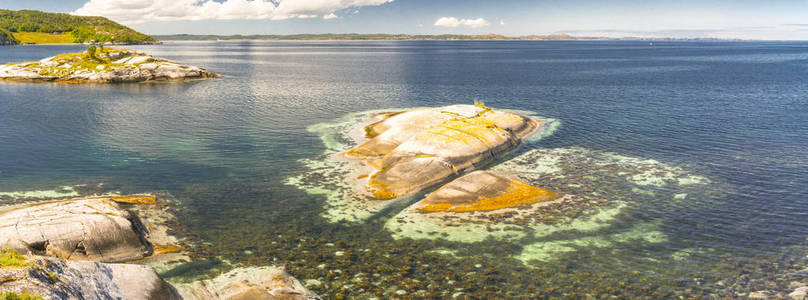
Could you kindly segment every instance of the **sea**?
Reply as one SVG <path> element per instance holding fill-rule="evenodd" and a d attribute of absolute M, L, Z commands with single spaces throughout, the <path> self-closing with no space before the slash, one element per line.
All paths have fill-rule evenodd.
<path fill-rule="evenodd" d="M 29 198 L 76 195 L 81 190 L 128 193 L 157 192 L 170 202 L 178 224 L 173 233 L 182 237 L 194 261 L 160 273 L 169 281 L 191 281 L 238 266 L 280 265 L 315 292 L 328 299 L 445 298 L 469 299 L 490 298 L 733 298 L 759 291 L 779 298 L 808 283 L 808 42 L 696 41 L 173 41 L 158 45 L 121 46 L 208 69 L 224 76 L 212 80 L 126 84 L 75 84 L 39 82 L 0 82 L 0 204 L 12 204 Z M 353 146 L 344 136 L 346 128 L 366 125 L 372 112 L 484 102 L 490 108 L 525 111 L 557 122 L 552 132 L 525 144 L 490 169 L 536 174 L 536 183 L 584 199 L 543 224 L 523 229 L 519 235 L 502 235 L 480 228 L 462 233 L 415 223 L 397 227 L 395 221 L 406 205 L 422 198 L 430 189 L 370 215 L 356 215 L 339 203 L 351 202 L 350 180 L 330 156 Z M 0 63 L 33 61 L 62 53 L 84 51 L 82 45 L 0 46 Z"/>

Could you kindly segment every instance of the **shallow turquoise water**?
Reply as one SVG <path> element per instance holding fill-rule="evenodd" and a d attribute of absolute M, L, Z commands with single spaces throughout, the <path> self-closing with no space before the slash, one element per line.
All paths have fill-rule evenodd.
<path fill-rule="evenodd" d="M 671 297 L 679 294 L 724 296 L 758 290 L 786 290 L 791 282 L 806 282 L 804 245 L 808 236 L 808 203 L 804 186 L 808 185 L 808 99 L 808 43 L 702 42 L 636 42 L 243 42 L 179 42 L 135 48 L 224 74 L 223 78 L 199 82 L 109 85 L 79 85 L 0 82 L 0 192 L 48 190 L 65 185 L 105 183 L 109 188 L 130 192 L 166 190 L 177 199 L 184 234 L 197 241 L 197 257 L 258 264 L 285 262 L 294 275 L 302 279 L 321 279 L 328 284 L 315 290 L 328 296 L 390 295 L 391 285 L 417 296 L 419 290 L 478 295 L 514 296 L 578 294 Z M 522 146 L 502 168 L 519 169 L 554 187 L 588 196 L 590 202 L 576 226 L 556 232 L 553 224 L 518 239 L 461 240 L 430 235 L 403 235 L 389 229 L 395 208 L 361 222 L 331 222 L 328 193 L 312 193 L 313 188 L 339 192 L 340 174 L 316 168 L 330 147 L 321 139 L 330 133 L 311 128 L 339 128 L 343 116 L 360 111 L 470 103 L 478 99 L 491 107 L 526 110 L 561 122 L 552 136 Z M 18 46 L 0 48 L 0 62 L 27 61 L 81 49 L 77 46 Z M 705 178 L 696 185 L 658 184 L 665 171 L 680 177 Z M 583 217 L 605 212 L 603 222 L 583 222 Z M 645 167 L 652 173 L 614 175 Z M 304 176 L 306 185 L 288 185 L 290 179 Z"/>

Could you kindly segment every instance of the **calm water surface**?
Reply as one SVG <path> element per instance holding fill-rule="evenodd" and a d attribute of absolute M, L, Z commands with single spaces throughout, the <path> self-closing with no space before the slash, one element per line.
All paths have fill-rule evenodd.
<path fill-rule="evenodd" d="M 196 242 L 195 259 L 250 264 L 284 263 L 297 278 L 323 281 L 312 289 L 329 297 L 388 297 L 402 289 L 407 297 L 507 297 L 591 295 L 674 297 L 681 295 L 724 297 L 759 290 L 785 291 L 800 282 L 808 284 L 805 247 L 808 228 L 808 43 L 708 42 L 504 42 L 284 42 L 235 41 L 229 42 L 172 42 L 161 45 L 132 47 L 226 75 L 220 79 L 181 83 L 86 85 L 0 82 L 0 192 L 47 190 L 66 185 L 103 183 L 123 192 L 168 191 L 176 200 L 183 234 Z M 329 223 L 321 217 L 323 198 L 283 183 L 287 178 L 307 171 L 301 160 L 319 157 L 326 149 L 319 136 L 306 128 L 358 111 L 469 103 L 479 99 L 491 107 L 528 110 L 562 121 L 556 133 L 527 148 L 581 148 L 655 160 L 710 179 L 704 195 L 688 195 L 688 200 L 657 199 L 635 204 L 612 222 L 626 225 L 652 220 L 665 242 L 632 241 L 601 247 L 585 243 L 550 260 L 525 262 L 512 258 L 522 250 L 523 244 L 492 241 L 465 244 L 440 240 L 394 240 L 383 227 L 386 216 L 360 224 Z M 0 48 L 0 63 L 36 60 L 59 53 L 83 50 L 81 46 L 18 46 Z M 223 264 L 202 264 L 201 268 L 176 277 L 199 275 L 216 270 Z M 570 232 L 562 238 L 596 237 L 606 232 Z"/>

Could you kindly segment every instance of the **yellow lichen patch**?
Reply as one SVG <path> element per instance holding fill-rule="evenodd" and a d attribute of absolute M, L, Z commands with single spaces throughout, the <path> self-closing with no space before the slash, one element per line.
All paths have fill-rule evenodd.
<path fill-rule="evenodd" d="M 380 172 L 383 168 L 384 163 L 384 159 L 376 159 L 378 160 L 368 161 L 366 163 L 367 165 L 377 170 L 380 170 Z"/>
<path fill-rule="evenodd" d="M 366 138 L 373 138 L 386 131 L 390 127 L 384 122 L 388 119 L 394 116 L 404 113 L 406 111 L 400 111 L 396 112 L 386 112 L 377 114 L 373 117 L 374 121 L 373 123 L 368 125 L 364 127 L 365 135 Z"/>
<path fill-rule="evenodd" d="M 519 115 L 508 113 L 493 113 L 489 114 L 484 115 L 479 118 L 482 119 L 493 124 L 518 124 L 523 123 L 523 118 Z"/>
<path fill-rule="evenodd" d="M 367 184 L 367 190 L 375 197 L 381 199 L 392 199 L 401 196 L 394 192 L 390 191 L 385 184 L 378 182 L 372 175 Z"/>
<path fill-rule="evenodd" d="M 374 123 L 365 127 L 364 126 L 365 136 L 367 138 L 373 138 L 379 135 L 380 133 L 375 130 L 375 124 L 376 126 L 379 122 L 375 123 Z"/>
<path fill-rule="evenodd" d="M 458 212 L 485 211 L 494 210 L 541 202 L 554 199 L 558 197 L 556 193 L 526 184 L 518 182 L 512 181 L 504 192 L 494 197 L 479 197 L 476 202 L 457 205 L 450 203 L 433 203 L 420 208 L 420 212 Z"/>
<path fill-rule="evenodd" d="M 380 155 L 377 153 L 368 153 L 365 149 L 361 147 L 357 147 L 347 151 L 343 154 L 347 157 L 374 157 Z"/>
<path fill-rule="evenodd" d="M 501 131 L 495 124 L 482 118 L 477 117 L 468 119 L 460 118 L 449 120 L 438 126 L 431 128 L 416 138 L 420 140 L 439 142 L 448 144 L 457 143 L 462 143 L 470 146 L 485 147 L 496 142 L 498 136 Z"/>
<path fill-rule="evenodd" d="M 142 194 L 136 194 L 134 195 L 111 195 L 110 198 L 113 201 L 121 203 L 138 204 L 153 204 L 156 202 L 156 198 L 154 195 Z"/>
<path fill-rule="evenodd" d="M 176 245 L 167 244 L 165 245 L 156 245 L 154 248 L 154 254 L 157 255 L 168 253 L 178 252 L 184 250 L 184 248 Z"/>
<path fill-rule="evenodd" d="M 17 253 L 15 250 L 6 248 L 0 248 L 0 268 L 26 268 L 33 265 L 33 263 L 29 262 L 25 257 Z"/>

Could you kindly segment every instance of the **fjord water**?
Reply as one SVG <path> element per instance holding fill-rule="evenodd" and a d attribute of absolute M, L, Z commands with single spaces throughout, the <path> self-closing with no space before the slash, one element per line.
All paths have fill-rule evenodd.
<path fill-rule="evenodd" d="M 195 242 L 196 259 L 251 264 L 283 263 L 299 279 L 322 279 L 313 289 L 326 296 L 390 295 L 390 287 L 416 296 L 419 290 L 461 292 L 468 296 L 512 296 L 581 294 L 648 295 L 656 297 L 725 295 L 760 290 L 785 291 L 793 281 L 808 283 L 805 267 L 808 210 L 808 42 L 709 42 L 583 41 L 565 42 L 499 41 L 414 41 L 310 42 L 231 41 L 225 42 L 170 42 L 163 45 L 129 47 L 224 74 L 222 79 L 188 82 L 100 85 L 0 82 L 0 192 L 49 190 L 68 185 L 103 183 L 111 189 L 127 192 L 165 191 L 176 199 L 182 234 Z M 383 227 L 385 215 L 358 225 L 326 222 L 321 218 L 323 197 L 284 183 L 288 178 L 306 171 L 302 161 L 320 156 L 327 149 L 318 135 L 306 128 L 358 111 L 472 103 L 476 100 L 495 108 L 527 110 L 562 122 L 556 133 L 524 148 L 580 148 L 663 162 L 709 179 L 708 194 L 636 203 L 611 222 L 627 225 L 652 221 L 665 241 L 645 244 L 642 239 L 601 247 L 585 242 L 551 260 L 524 262 L 512 258 L 525 245 L 494 241 L 464 244 L 442 240 L 395 240 Z M 84 48 L 72 46 L 17 46 L 0 48 L 0 63 L 29 61 Z M 606 232 L 579 232 L 580 237 L 595 237 Z M 211 270 L 203 269 L 180 275 L 199 275 Z"/>

